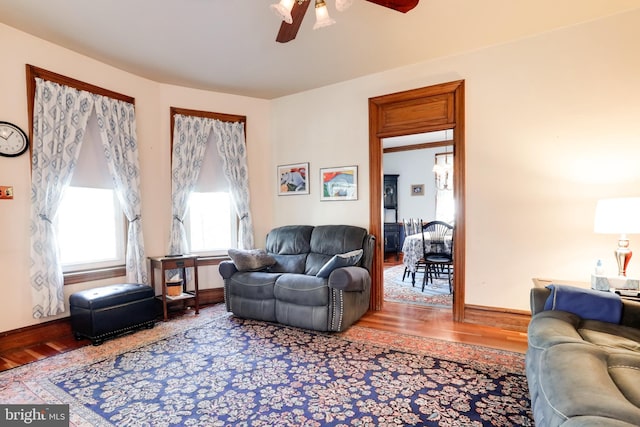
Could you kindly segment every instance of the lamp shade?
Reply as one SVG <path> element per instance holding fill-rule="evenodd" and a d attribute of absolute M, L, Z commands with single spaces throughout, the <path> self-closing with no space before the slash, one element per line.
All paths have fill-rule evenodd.
<path fill-rule="evenodd" d="M 352 5 L 353 1 L 354 0 L 336 0 L 336 9 L 339 11 L 343 11 L 350 7 Z"/>
<path fill-rule="evenodd" d="M 323 0 L 316 0 L 315 7 L 316 18 L 316 22 L 313 28 L 314 30 L 325 27 L 335 24 L 335 20 L 334 20 L 329 16 L 326 4 Z"/>
<path fill-rule="evenodd" d="M 286 23 L 291 24 L 293 21 L 291 14 L 291 11 L 293 7 L 295 0 L 280 0 L 280 2 L 270 6 L 273 11 Z"/>
<path fill-rule="evenodd" d="M 598 201 L 596 208 L 594 224 L 594 232 L 605 234 L 640 234 L 640 197 L 634 197 L 630 198 L 619 198 L 603 199 Z"/>

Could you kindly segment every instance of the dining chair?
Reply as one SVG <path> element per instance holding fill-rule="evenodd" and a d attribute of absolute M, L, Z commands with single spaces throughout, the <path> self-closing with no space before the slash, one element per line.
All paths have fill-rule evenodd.
<path fill-rule="evenodd" d="M 412 218 L 408 219 L 403 219 L 403 224 L 405 240 L 407 236 L 419 234 L 421 233 L 421 229 L 422 220 L 418 218 Z M 404 281 L 406 277 L 412 276 L 412 286 L 416 285 L 415 284 L 415 273 L 422 269 L 424 271 L 425 264 L 423 259 L 419 258 L 415 264 L 415 271 L 412 273 L 406 265 L 405 267 L 402 279 Z"/>
<path fill-rule="evenodd" d="M 423 279 L 422 292 L 429 280 L 433 285 L 433 278 L 439 278 L 441 273 L 444 273 L 446 267 L 446 273 L 448 277 L 450 293 L 453 293 L 452 279 L 453 273 L 453 236 L 454 228 L 452 225 L 442 221 L 431 221 L 422 226 L 423 257 L 425 264 L 425 273 Z"/>

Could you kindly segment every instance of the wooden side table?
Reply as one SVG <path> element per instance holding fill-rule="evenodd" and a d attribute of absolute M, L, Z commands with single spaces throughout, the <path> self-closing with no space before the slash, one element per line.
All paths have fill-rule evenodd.
<path fill-rule="evenodd" d="M 151 287 L 155 290 L 155 269 L 161 269 L 162 286 L 161 287 L 162 293 L 156 297 L 161 299 L 163 308 L 163 319 L 166 321 L 168 317 L 167 312 L 167 305 L 173 302 L 180 301 L 184 302 L 188 300 L 194 302 L 195 314 L 199 314 L 199 296 L 198 279 L 197 256 L 189 255 L 183 255 L 179 256 L 149 257 L 151 265 Z M 167 285 L 166 270 L 181 270 L 182 274 L 182 292 L 180 296 L 167 296 Z M 194 290 L 187 290 L 186 269 L 192 267 L 194 276 Z"/>

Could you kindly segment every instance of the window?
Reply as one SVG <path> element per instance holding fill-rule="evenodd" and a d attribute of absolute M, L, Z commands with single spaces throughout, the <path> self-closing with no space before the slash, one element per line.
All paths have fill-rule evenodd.
<path fill-rule="evenodd" d="M 109 267 L 125 264 L 126 235 L 125 230 L 125 218 L 116 195 L 104 155 L 95 111 L 89 118 L 80 151 L 78 161 L 69 186 L 65 190 L 56 218 L 58 244 L 63 272 Z"/>
<path fill-rule="evenodd" d="M 218 151 L 213 130 L 208 138 L 203 160 L 199 170 L 198 176 L 188 200 L 188 209 L 184 218 L 184 224 L 189 251 L 196 254 L 205 256 L 226 255 L 229 248 L 237 248 L 238 232 L 239 224 L 228 181 L 224 174 L 224 163 Z M 189 116 L 224 121 L 246 123 L 246 117 L 226 114 L 170 107 L 171 129 L 175 128 L 175 115 Z"/>
<path fill-rule="evenodd" d="M 61 208 L 70 213 L 57 213 L 54 221 L 55 227 L 63 227 L 57 230 L 57 244 L 65 262 L 77 257 L 63 247 L 76 248 L 81 245 L 83 252 L 90 254 L 94 262 L 78 261 L 71 261 L 63 267 L 65 285 L 123 276 L 127 273 L 124 268 L 127 235 L 126 228 L 128 224 L 124 215 L 118 206 L 118 202 L 113 195 L 114 188 L 107 170 L 106 160 L 102 151 L 95 110 L 89 119 L 80 151 L 80 156 L 70 184 L 71 189 L 65 193 Z M 135 104 L 135 99 L 131 97 L 36 67 L 32 65 L 27 65 L 27 103 L 29 120 L 30 140 L 33 136 L 31 131 L 34 127 L 36 82 L 38 78 L 128 103 Z M 109 199 L 115 213 L 108 215 L 110 224 L 95 221 L 90 225 L 82 224 L 91 230 L 83 235 L 90 236 L 87 243 L 76 242 L 72 233 L 64 231 L 73 220 L 65 220 L 87 206 L 86 200 L 78 203 L 75 188 L 93 192 L 92 197 L 105 200 Z M 109 242 L 116 241 L 116 259 L 105 261 L 103 253 L 97 253 L 93 250 L 102 245 L 103 233 L 106 229 L 110 230 Z M 95 212 L 88 212 L 81 216 L 85 219 L 95 217 Z M 107 197 L 101 190 L 107 190 L 112 194 Z M 74 223 L 74 230 L 81 223 Z M 106 258 L 111 258 L 113 251 L 109 250 L 110 255 Z M 110 242 L 104 245 L 112 246 Z"/>
<path fill-rule="evenodd" d="M 65 191 L 56 219 L 57 233 L 60 252 L 60 261 L 65 272 L 81 269 L 106 267 L 125 263 L 125 236 L 123 215 L 114 190 L 110 189 L 79 187 L 69 186 Z"/>
<path fill-rule="evenodd" d="M 190 249 L 192 253 L 225 254 L 229 248 L 234 247 L 237 240 L 237 225 L 236 218 L 231 205 L 231 195 L 227 192 L 192 192 L 189 202 L 189 209 L 185 224 Z"/>

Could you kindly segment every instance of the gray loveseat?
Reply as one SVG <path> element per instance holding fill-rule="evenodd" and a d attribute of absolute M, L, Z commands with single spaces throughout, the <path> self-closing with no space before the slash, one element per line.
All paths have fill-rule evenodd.
<path fill-rule="evenodd" d="M 640 426 L 640 303 L 623 299 L 619 323 L 585 319 L 575 313 L 559 310 L 544 310 L 545 304 L 551 292 L 548 288 L 532 288 L 531 293 L 531 310 L 533 316 L 528 329 L 528 348 L 526 356 L 526 371 L 536 427 L 555 426 L 600 426 L 623 427 Z"/>
<path fill-rule="evenodd" d="M 224 280 L 225 299 L 227 310 L 240 317 L 275 322 L 302 328 L 321 331 L 343 331 L 357 320 L 369 309 L 371 278 L 370 272 L 375 239 L 364 228 L 346 225 L 331 225 L 315 226 L 297 225 L 276 228 L 269 232 L 266 238 L 265 256 L 272 261 L 270 266 L 253 265 L 241 269 L 232 260 L 220 263 L 219 271 Z M 346 258 L 356 265 L 340 267 Z M 258 271 L 239 271 L 245 269 Z"/>

